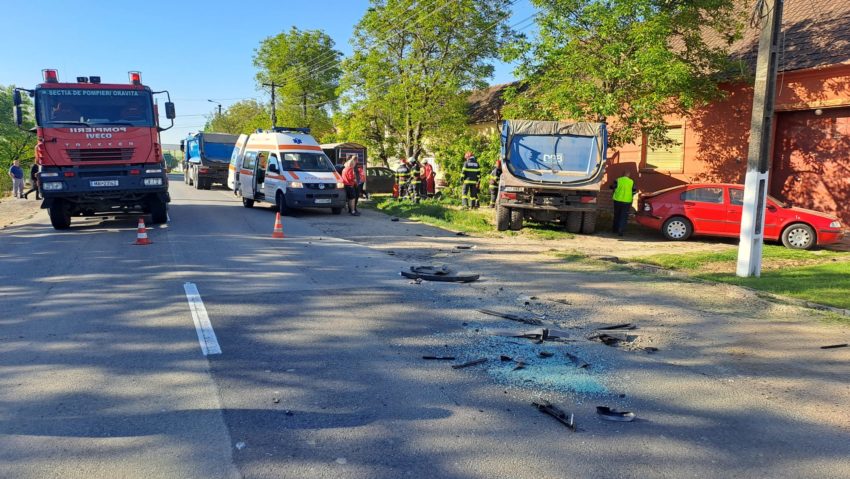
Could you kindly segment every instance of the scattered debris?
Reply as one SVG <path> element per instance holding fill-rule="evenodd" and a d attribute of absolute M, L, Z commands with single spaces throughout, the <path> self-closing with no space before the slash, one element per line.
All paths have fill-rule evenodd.
<path fill-rule="evenodd" d="M 473 360 L 465 363 L 453 365 L 452 366 L 453 369 L 460 369 L 480 364 L 487 362 L 487 358 L 478 358 L 480 359 Z"/>
<path fill-rule="evenodd" d="M 463 232 L 458 232 L 457 231 L 456 236 L 467 236 L 469 235 Z"/>
<path fill-rule="evenodd" d="M 538 354 L 539 357 L 544 358 L 548 358 L 553 356 L 555 354 L 549 351 L 540 351 Z"/>
<path fill-rule="evenodd" d="M 417 278 L 407 283 L 410 284 L 420 284 L 422 283 L 422 279 L 421 278 Z"/>
<path fill-rule="evenodd" d="M 398 222 L 399 220 L 399 218 L 397 217 L 392 217 L 391 216 L 390 221 L 394 222 Z"/>
<path fill-rule="evenodd" d="M 820 347 L 820 349 L 832 349 L 839 348 L 848 347 L 848 344 L 846 343 L 841 343 L 843 344 L 838 344 L 823 346 Z"/>
<path fill-rule="evenodd" d="M 547 341 L 568 341 L 569 332 L 555 329 L 543 328 L 537 328 L 535 329 L 519 332 L 511 330 L 496 330 L 492 332 L 492 334 L 498 336 L 523 338 L 535 340 L 540 342 Z"/>
<path fill-rule="evenodd" d="M 526 365 L 526 363 L 520 360 L 519 359 L 516 363 L 515 367 L 513 369 L 514 371 L 524 369 Z"/>
<path fill-rule="evenodd" d="M 618 411 L 615 409 L 610 408 L 606 406 L 597 406 L 596 410 L 598 415 L 603 419 L 610 421 L 627 422 L 632 422 L 635 418 L 635 414 L 631 412 L 625 411 Z"/>
<path fill-rule="evenodd" d="M 395 252 L 390 250 L 391 251 L 387 251 L 386 254 L 393 256 L 396 254 Z"/>
<path fill-rule="evenodd" d="M 294 412 L 290 410 L 286 410 L 285 413 L 286 416 L 294 416 Z"/>
<path fill-rule="evenodd" d="M 245 448 L 246 447 L 246 443 L 242 441 L 240 441 L 235 444 L 235 448 L 238 450 L 241 450 Z"/>
<path fill-rule="evenodd" d="M 648 353 L 654 353 L 659 351 L 660 350 L 656 347 L 643 347 L 642 350 Z"/>
<path fill-rule="evenodd" d="M 272 402 L 276 404 L 280 403 L 280 398 L 276 397 L 273 397 L 272 400 Z"/>
<path fill-rule="evenodd" d="M 335 462 L 338 464 L 343 465 L 347 464 L 347 462 L 346 458 L 342 457 L 340 457 L 335 460 Z"/>
<path fill-rule="evenodd" d="M 637 326 L 630 323 L 617 324 L 619 325 L 595 328 L 595 330 L 600 331 L 626 330 L 632 330 L 637 328 Z"/>
<path fill-rule="evenodd" d="M 499 317 L 510 320 L 532 325 L 541 325 L 543 324 L 541 320 L 533 318 L 528 318 L 516 315 L 509 313 L 503 313 L 495 311 L 484 309 L 479 309 L 476 311 L 489 315 Z"/>
<path fill-rule="evenodd" d="M 540 411 L 553 417 L 573 431 L 575 432 L 576 428 L 573 414 L 566 415 L 568 414 L 544 399 L 539 402 L 531 402 Z"/>
<path fill-rule="evenodd" d="M 564 352 L 565 355 L 577 368 L 582 369 L 587 368 L 591 365 L 578 357 L 568 352 Z"/>
<path fill-rule="evenodd" d="M 470 250 L 475 248 L 475 246 L 473 245 L 463 244 L 465 245 L 456 245 L 455 248 L 459 250 Z"/>
<path fill-rule="evenodd" d="M 570 306 L 573 304 L 569 301 L 564 299 L 551 299 L 550 301 L 566 305 Z"/>
<path fill-rule="evenodd" d="M 602 333 L 604 334 L 593 335 L 587 338 L 590 340 L 595 340 L 601 342 L 605 345 L 615 347 L 619 346 L 623 342 L 632 342 L 638 337 L 634 335 L 628 335 L 624 336 L 620 335 L 613 335 Z"/>
<path fill-rule="evenodd" d="M 454 360 L 457 359 L 453 356 L 422 356 L 422 359 L 427 360 Z"/>
<path fill-rule="evenodd" d="M 411 279 L 417 279 L 429 281 L 448 282 L 470 282 L 478 280 L 481 275 L 469 273 L 458 273 L 452 270 L 447 265 L 435 266 L 427 266 L 411 266 L 409 271 L 401 271 L 400 274 L 405 277 Z"/>
<path fill-rule="evenodd" d="M 511 361 L 513 360 L 513 358 L 509 356 L 505 355 L 500 355 L 500 360 L 504 362 Z"/>

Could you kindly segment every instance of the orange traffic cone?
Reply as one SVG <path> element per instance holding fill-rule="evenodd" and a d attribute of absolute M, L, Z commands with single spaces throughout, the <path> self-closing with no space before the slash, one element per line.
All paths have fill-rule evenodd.
<path fill-rule="evenodd" d="M 146 227 L 144 222 L 143 217 L 139 217 L 137 239 L 134 244 L 137 245 L 147 245 L 152 244 L 151 240 L 147 237 Z"/>
<path fill-rule="evenodd" d="M 284 238 L 284 234 L 282 226 L 281 217 L 279 211 L 276 216 L 276 219 L 272 236 L 274 238 Z"/>

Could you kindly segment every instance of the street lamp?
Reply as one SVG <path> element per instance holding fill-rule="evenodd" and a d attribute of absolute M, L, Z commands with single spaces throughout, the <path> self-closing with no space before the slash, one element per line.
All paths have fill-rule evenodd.
<path fill-rule="evenodd" d="M 216 104 L 218 107 L 218 117 L 220 117 L 221 116 L 222 104 L 216 101 L 209 99 L 206 101 Z"/>

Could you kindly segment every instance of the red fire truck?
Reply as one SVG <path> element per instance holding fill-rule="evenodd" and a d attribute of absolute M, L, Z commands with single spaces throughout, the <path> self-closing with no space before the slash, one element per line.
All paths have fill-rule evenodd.
<path fill-rule="evenodd" d="M 48 209 L 52 225 L 56 230 L 69 229 L 72 217 L 136 212 L 149 213 L 154 224 L 167 222 L 167 204 L 170 200 L 167 173 L 163 159 L 159 132 L 172 127 L 176 112 L 167 91 L 155 92 L 142 84 L 140 72 L 130 72 L 128 84 L 103 84 L 99 76 L 77 77 L 75 83 L 59 82 L 57 70 L 43 70 L 44 81 L 32 90 L 16 89 L 14 93 L 15 119 L 19 126 L 22 122 L 21 91 L 27 92 L 34 99 L 37 141 L 35 159 L 40 166 L 41 189 L 44 196 L 43 208 Z M 168 97 L 165 104 L 166 116 L 172 123 L 168 128 L 159 128 L 158 110 L 153 97 L 163 93 Z"/>

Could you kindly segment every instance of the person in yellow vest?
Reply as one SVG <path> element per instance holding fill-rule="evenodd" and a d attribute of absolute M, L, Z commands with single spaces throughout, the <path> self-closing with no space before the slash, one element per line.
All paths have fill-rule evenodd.
<path fill-rule="evenodd" d="M 612 231 L 620 236 L 624 235 L 629 215 L 632 205 L 633 196 L 636 191 L 630 172 L 626 171 L 621 177 L 617 178 L 610 188 L 614 190 L 613 197 L 614 211 Z"/>

